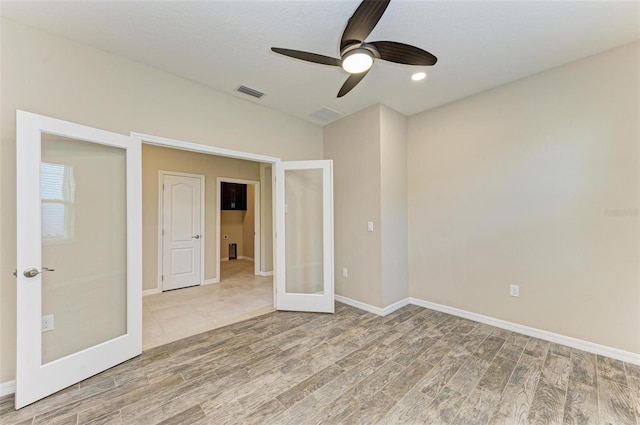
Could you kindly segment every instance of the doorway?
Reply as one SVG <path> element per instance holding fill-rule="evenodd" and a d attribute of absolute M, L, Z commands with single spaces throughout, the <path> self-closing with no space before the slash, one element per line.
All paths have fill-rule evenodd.
<path fill-rule="evenodd" d="M 143 187 L 143 282 L 145 293 L 143 300 L 143 349 L 147 349 L 212 329 L 272 311 L 274 307 L 272 277 L 255 276 L 255 270 L 262 264 L 261 229 L 260 220 L 273 221 L 270 209 L 265 216 L 260 208 L 263 187 L 268 187 L 270 196 L 271 179 L 262 184 L 261 171 L 265 163 L 156 145 L 145 143 L 142 147 Z M 173 191 L 190 205 L 193 201 L 191 194 L 194 190 L 188 182 L 183 182 L 182 177 L 202 178 L 202 225 L 198 226 L 199 219 L 190 218 L 183 220 L 196 223 L 187 225 L 179 242 L 188 244 L 199 242 L 202 246 L 202 256 L 203 270 L 197 286 L 165 291 L 168 276 L 166 261 L 162 260 L 162 241 L 167 239 L 170 225 L 166 213 L 163 220 L 162 204 L 172 196 L 166 180 L 167 175 L 181 177 L 173 179 L 180 189 L 184 189 L 189 196 L 179 191 Z M 253 261 L 246 260 L 234 261 L 234 265 L 249 266 L 227 272 L 228 279 L 220 283 L 220 256 L 224 258 L 228 254 L 220 249 L 218 238 L 219 183 L 218 178 L 229 181 L 243 182 L 256 189 L 251 199 L 257 206 L 254 216 L 255 241 L 251 237 L 254 253 L 238 252 L 243 256 L 252 257 Z M 265 234 L 266 246 L 272 248 L 271 234 Z M 179 270 L 179 277 L 185 276 L 186 265 Z M 189 255 L 187 260 L 197 257 Z M 164 257 L 171 259 L 165 252 Z"/>
<path fill-rule="evenodd" d="M 261 190 L 260 181 L 223 177 L 218 177 L 217 182 L 217 213 L 216 238 L 219 243 L 219 247 L 217 251 L 218 279 L 223 281 L 223 262 L 230 261 L 253 261 L 253 275 L 260 275 L 263 268 L 261 250 Z M 244 186 L 247 191 L 239 196 L 245 197 L 245 202 L 241 202 L 238 209 L 233 208 L 223 202 L 225 183 Z M 236 267 L 237 271 L 249 269 L 247 267 Z"/>

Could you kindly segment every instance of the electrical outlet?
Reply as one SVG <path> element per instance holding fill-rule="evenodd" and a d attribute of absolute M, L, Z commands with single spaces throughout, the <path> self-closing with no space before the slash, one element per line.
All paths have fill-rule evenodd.
<path fill-rule="evenodd" d="M 52 315 L 48 315 L 46 316 L 42 316 L 42 327 L 41 331 L 44 332 L 50 331 L 54 330 L 54 316 Z"/>
<path fill-rule="evenodd" d="M 519 285 L 510 285 L 510 296 L 514 297 L 518 297 L 520 296 L 519 291 Z"/>
<path fill-rule="evenodd" d="M 344 278 L 348 278 L 348 269 L 345 267 L 343 267 L 342 272 L 342 277 Z"/>
<path fill-rule="evenodd" d="M 374 222 L 368 222 L 367 224 L 367 228 L 368 232 L 373 232 L 374 230 Z"/>

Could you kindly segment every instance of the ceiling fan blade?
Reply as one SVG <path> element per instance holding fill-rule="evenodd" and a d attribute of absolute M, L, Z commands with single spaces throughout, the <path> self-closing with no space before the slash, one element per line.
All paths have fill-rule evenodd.
<path fill-rule="evenodd" d="M 355 43 L 362 43 L 372 31 L 384 13 L 390 1 L 391 0 L 364 0 L 359 6 L 349 20 L 345 29 L 342 35 L 340 46 L 341 51 L 346 47 Z"/>
<path fill-rule="evenodd" d="M 388 41 L 377 41 L 375 42 L 367 43 L 372 45 L 379 51 L 381 59 L 388 61 L 402 64 L 428 66 L 434 65 L 437 61 L 436 57 L 430 53 L 417 47 L 401 43 Z"/>
<path fill-rule="evenodd" d="M 341 60 L 336 58 L 326 56 L 302 51 L 273 47 L 272 46 L 271 50 L 276 53 L 287 56 L 297 59 L 311 62 L 325 65 L 336 66 L 341 66 Z"/>
<path fill-rule="evenodd" d="M 361 80 L 365 77 L 369 70 L 361 73 L 355 74 L 351 74 L 345 82 L 339 91 L 337 96 L 338 98 L 342 97 L 352 90 Z"/>

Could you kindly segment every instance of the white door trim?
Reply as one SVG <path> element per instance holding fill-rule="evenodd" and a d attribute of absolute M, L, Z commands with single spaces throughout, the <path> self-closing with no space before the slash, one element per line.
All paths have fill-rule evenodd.
<path fill-rule="evenodd" d="M 162 234 L 163 224 L 163 183 L 165 175 L 170 175 L 195 178 L 200 179 L 201 190 L 200 203 L 201 209 L 200 220 L 201 238 L 199 239 L 201 252 L 200 261 L 201 278 L 200 285 L 205 285 L 205 242 L 205 179 L 204 175 L 179 172 L 160 170 L 158 172 L 158 262 L 157 289 L 154 293 L 162 292 L 163 287 L 162 280 L 163 266 L 164 262 L 163 249 L 164 239 Z"/>
<path fill-rule="evenodd" d="M 131 132 L 131 137 L 140 140 L 141 144 L 146 144 L 159 146 L 194 152 L 214 155 L 252 161 L 270 163 L 275 163 L 281 161 L 280 158 L 263 155 L 244 152 L 195 143 L 145 134 L 143 133 Z"/>
<path fill-rule="evenodd" d="M 222 177 L 217 177 L 217 184 L 216 215 L 217 220 L 216 229 L 216 276 L 214 282 L 220 282 L 221 275 L 220 271 L 221 257 L 220 246 L 221 224 L 221 182 L 238 183 L 250 185 L 254 185 L 254 230 L 255 234 L 254 239 L 254 275 L 260 275 L 261 271 L 261 225 L 260 217 L 261 211 L 260 182 L 255 180 L 250 180 Z"/>

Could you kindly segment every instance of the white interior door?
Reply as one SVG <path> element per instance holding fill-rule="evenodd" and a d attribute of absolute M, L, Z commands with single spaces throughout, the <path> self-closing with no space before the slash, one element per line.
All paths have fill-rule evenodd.
<path fill-rule="evenodd" d="M 275 163 L 276 211 L 275 229 L 276 239 L 276 266 L 275 270 L 276 288 L 276 308 L 280 310 L 322 312 L 334 313 L 333 204 L 332 160 L 310 161 L 281 162 Z"/>
<path fill-rule="evenodd" d="M 141 270 L 141 145 L 130 137 L 17 110 L 17 358 L 15 407 L 22 407 L 140 354 L 142 349 Z"/>
<path fill-rule="evenodd" d="M 203 270 L 202 256 L 203 238 L 202 208 L 204 204 L 202 200 L 204 177 L 198 176 L 163 174 L 163 207 L 162 232 L 163 236 L 162 287 L 163 291 L 198 285 L 202 284 Z"/>

